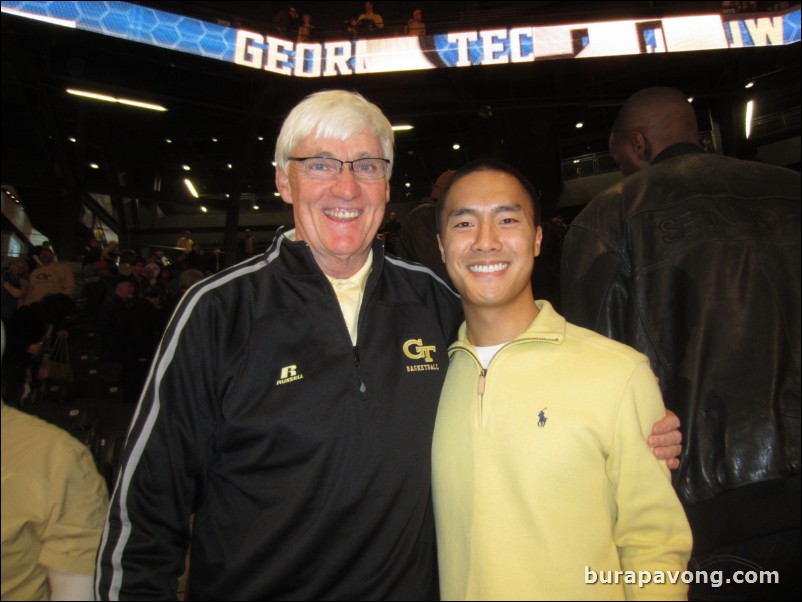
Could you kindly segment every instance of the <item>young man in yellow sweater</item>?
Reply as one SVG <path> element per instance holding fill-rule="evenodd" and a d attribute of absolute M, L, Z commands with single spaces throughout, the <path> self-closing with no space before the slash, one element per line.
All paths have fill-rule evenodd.
<path fill-rule="evenodd" d="M 653 423 L 665 414 L 659 389 L 645 357 L 628 347 L 568 323 L 545 301 L 533 301 L 530 277 L 542 238 L 536 194 L 529 181 L 514 169 L 495 160 L 479 160 L 456 173 L 439 212 L 440 246 L 449 275 L 460 293 L 466 317 L 457 341 L 449 348 L 450 364 L 439 407 L 433 443 L 433 485 L 442 599 L 684 599 L 688 588 L 681 580 L 691 549 L 691 536 L 684 512 L 671 486 L 665 463 L 654 458 L 646 441 Z"/>

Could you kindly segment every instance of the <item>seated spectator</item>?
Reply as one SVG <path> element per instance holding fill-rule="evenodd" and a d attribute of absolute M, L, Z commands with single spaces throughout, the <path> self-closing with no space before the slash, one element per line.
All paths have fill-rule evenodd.
<path fill-rule="evenodd" d="M 82 263 L 82 267 L 87 265 L 94 264 L 101 259 L 102 250 L 99 242 L 96 238 L 92 237 L 88 241 L 85 247 Z"/>
<path fill-rule="evenodd" d="M 134 261 L 131 267 L 131 276 L 134 286 L 134 298 L 139 299 L 143 298 L 146 290 L 149 288 L 150 284 L 144 273 L 144 269 L 146 265 L 146 260 L 142 257 L 137 257 Z"/>
<path fill-rule="evenodd" d="M 149 261 L 143 269 L 143 276 L 146 280 L 149 286 L 155 286 L 159 281 L 159 277 L 161 270 L 161 268 L 157 262 L 153 261 Z"/>
<path fill-rule="evenodd" d="M 101 306 L 98 317 L 97 328 L 100 341 L 100 356 L 103 360 L 122 363 L 127 358 L 128 350 L 127 331 L 126 327 L 128 306 L 134 295 L 134 286 L 130 278 L 120 276 L 114 280 L 112 294 L 108 296 Z"/>
<path fill-rule="evenodd" d="M 179 249 L 187 252 L 191 251 L 194 244 L 194 242 L 191 237 L 191 233 L 189 230 L 185 230 L 182 236 L 177 240 L 176 247 Z"/>
<path fill-rule="evenodd" d="M 157 348 L 165 323 L 161 310 L 161 290 L 156 287 L 150 287 L 145 292 L 143 298 L 135 300 L 126 317 L 126 330 L 127 360 L 124 366 L 125 374 L 123 380 L 123 394 L 126 401 L 136 402 L 147 376 L 148 368 Z"/>
<path fill-rule="evenodd" d="M 244 238 L 238 242 L 238 248 L 239 258 L 242 259 L 252 257 L 257 251 L 257 242 L 251 230 L 247 228 L 244 232 Z"/>
<path fill-rule="evenodd" d="M 406 35 L 415 36 L 422 36 L 426 35 L 426 26 L 423 20 L 422 9 L 416 8 L 413 12 L 412 17 L 405 26 L 405 31 Z"/>
<path fill-rule="evenodd" d="M 173 266 L 175 272 L 178 273 L 182 272 L 189 267 L 187 263 L 187 257 L 188 253 L 182 250 L 181 250 L 176 253 L 175 258 L 171 265 Z"/>
<path fill-rule="evenodd" d="M 175 293 L 163 298 L 162 304 L 164 313 L 168 319 L 174 311 L 184 293 L 191 287 L 205 278 L 204 273 L 198 270 L 188 269 L 181 273 L 177 283 L 177 289 Z M 176 285 L 176 281 L 173 281 L 172 285 Z"/>
<path fill-rule="evenodd" d="M 205 272 L 208 274 L 215 274 L 222 270 L 224 266 L 223 254 L 221 248 L 215 248 L 213 252 L 206 255 L 207 259 L 206 261 Z"/>
<path fill-rule="evenodd" d="M 60 293 L 71 297 L 74 291 L 75 283 L 71 268 L 67 265 L 56 262 L 54 253 L 50 247 L 42 245 L 37 256 L 42 265 L 33 270 L 30 276 L 28 290 L 25 297 L 24 305 L 30 305 L 44 299 L 47 295 Z"/>
<path fill-rule="evenodd" d="M 199 243 L 194 243 L 190 253 L 186 254 L 185 263 L 187 269 L 203 270 L 205 264 L 206 258 L 204 257 L 204 253 Z"/>

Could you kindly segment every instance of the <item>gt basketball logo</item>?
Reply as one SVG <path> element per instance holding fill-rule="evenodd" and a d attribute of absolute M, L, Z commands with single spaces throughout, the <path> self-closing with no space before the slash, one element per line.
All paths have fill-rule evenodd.
<path fill-rule="evenodd" d="M 406 371 L 409 372 L 439 370 L 439 365 L 435 363 L 432 354 L 436 352 L 436 346 L 432 345 L 424 345 L 422 339 L 410 339 L 404 343 L 402 349 L 405 356 L 412 360 L 423 360 L 423 363 L 419 363 L 411 366 L 406 366 Z"/>
<path fill-rule="evenodd" d="M 281 371 L 279 380 L 276 381 L 276 385 L 283 385 L 294 381 L 304 379 L 303 374 L 298 374 L 297 365 L 290 365 L 282 368 Z"/>

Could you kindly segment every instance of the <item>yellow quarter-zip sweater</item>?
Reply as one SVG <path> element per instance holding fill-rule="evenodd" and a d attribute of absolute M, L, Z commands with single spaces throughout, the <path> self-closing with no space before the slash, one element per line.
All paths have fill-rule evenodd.
<path fill-rule="evenodd" d="M 449 348 L 450 364 L 440 403 L 433 442 L 433 486 L 442 599 L 551 599 L 685 599 L 688 585 L 669 581 L 685 570 L 693 541 L 683 510 L 672 488 L 665 462 L 656 460 L 645 439 L 654 423 L 665 414 L 659 389 L 645 357 L 633 349 L 566 322 L 547 302 L 537 301 L 540 312 L 527 331 L 499 351 L 484 372 L 462 326 L 458 341 Z M 637 585 L 638 571 L 649 571 L 651 581 L 664 579 L 666 584 Z M 607 571 L 636 571 L 616 575 Z"/>

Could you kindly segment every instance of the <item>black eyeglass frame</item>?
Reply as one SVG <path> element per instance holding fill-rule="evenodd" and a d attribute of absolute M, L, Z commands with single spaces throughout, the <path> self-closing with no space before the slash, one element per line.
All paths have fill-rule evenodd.
<path fill-rule="evenodd" d="M 313 156 L 309 157 L 288 157 L 287 161 L 293 161 L 302 163 L 311 159 L 323 160 L 336 162 L 340 164 L 339 170 L 337 171 L 336 175 L 340 175 L 347 163 L 351 172 L 356 177 L 360 177 L 365 175 L 354 170 L 354 163 L 364 161 L 383 161 L 388 168 L 390 164 L 390 160 L 379 157 L 364 157 L 349 161 L 340 160 L 333 157 Z M 386 172 L 375 178 L 364 178 L 367 179 L 378 180 L 386 177 Z M 305 173 L 311 177 L 310 172 L 305 170 Z"/>

